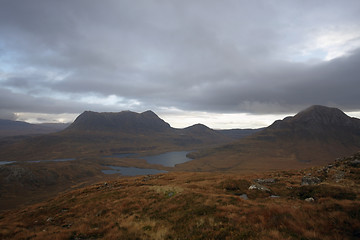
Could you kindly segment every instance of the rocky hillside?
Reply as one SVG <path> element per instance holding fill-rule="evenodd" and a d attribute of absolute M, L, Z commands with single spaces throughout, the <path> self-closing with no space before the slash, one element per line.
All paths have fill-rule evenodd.
<path fill-rule="evenodd" d="M 247 175 L 216 173 L 172 173 L 147 176 L 121 178 L 117 180 L 100 183 L 84 188 L 67 192 L 48 201 L 24 208 L 0 213 L 0 239 L 7 239 L 133 239 L 320 239 L 324 240 L 337 239 L 360 239 L 360 214 L 359 210 L 360 200 L 360 153 L 350 157 L 340 159 L 328 165 L 295 171 L 277 171 Z"/>

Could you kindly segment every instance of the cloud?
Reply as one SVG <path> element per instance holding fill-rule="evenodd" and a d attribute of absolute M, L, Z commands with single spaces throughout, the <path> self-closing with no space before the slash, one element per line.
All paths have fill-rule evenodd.
<path fill-rule="evenodd" d="M 315 103 L 340 107 L 344 110 L 359 111 L 360 96 L 357 92 L 360 84 L 358 80 L 360 61 L 360 26 L 360 1 L 329 1 L 324 5 L 322 1 L 238 1 L 232 0 L 220 1 L 111 1 L 61 1 L 37 0 L 24 2 L 4 0 L 0 9 L 0 105 L 1 111 L 52 114 L 79 113 L 84 110 L 117 111 L 128 109 L 135 111 L 168 109 L 172 108 L 192 112 L 203 112 L 224 114 L 237 113 L 265 114 L 295 112 Z"/>

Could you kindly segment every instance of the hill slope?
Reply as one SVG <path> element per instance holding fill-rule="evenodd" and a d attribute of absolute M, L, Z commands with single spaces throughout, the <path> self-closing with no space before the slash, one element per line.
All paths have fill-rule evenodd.
<path fill-rule="evenodd" d="M 313 106 L 292 117 L 288 117 L 282 120 L 277 121 L 267 128 L 251 136 L 223 146 L 209 149 L 191 155 L 197 160 L 181 165 L 182 169 L 215 170 L 242 171 L 240 170 L 259 170 L 303 167 L 310 164 L 313 165 L 323 164 L 337 157 L 350 154 L 360 150 L 360 120 L 348 116 L 339 109 L 320 106 Z"/>
<path fill-rule="evenodd" d="M 250 175 L 214 173 L 172 173 L 147 176 L 121 178 L 117 180 L 105 182 L 62 194 L 48 201 L 21 209 L 0 213 L 0 239 L 7 239 L 211 239 L 356 239 L 360 238 L 359 188 L 360 170 L 360 154 L 338 161 L 331 165 L 298 171 L 283 171 Z"/>

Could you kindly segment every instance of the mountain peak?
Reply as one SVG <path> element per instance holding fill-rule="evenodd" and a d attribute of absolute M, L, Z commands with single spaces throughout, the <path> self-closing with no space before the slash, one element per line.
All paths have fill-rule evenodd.
<path fill-rule="evenodd" d="M 312 135 L 317 134 L 323 136 L 329 135 L 331 131 L 332 132 L 337 132 L 337 134 L 343 132 L 353 131 L 360 132 L 360 119 L 350 117 L 343 112 L 339 109 L 335 108 L 317 105 L 314 105 L 300 112 L 292 117 L 287 117 L 282 120 L 275 121 L 272 125 L 266 129 L 279 131 L 280 130 L 295 131 L 305 136 L 305 132 L 310 133 Z"/>
<path fill-rule="evenodd" d="M 154 131 L 160 132 L 165 131 L 171 128 L 170 125 L 158 117 L 155 113 L 151 111 L 147 111 L 142 113 L 138 113 L 130 111 L 114 112 L 98 112 L 86 111 L 80 115 L 68 129 L 68 130 L 93 131 L 129 132 L 134 133 L 142 133 Z"/>
<path fill-rule="evenodd" d="M 148 117 L 152 117 L 159 118 L 157 114 L 156 114 L 152 111 L 151 110 L 147 110 L 147 111 L 141 113 L 140 115 Z"/>
<path fill-rule="evenodd" d="M 328 107 L 319 105 L 314 105 L 300 112 L 294 116 L 291 120 L 291 121 L 296 122 L 305 122 L 309 123 L 310 122 L 314 124 L 316 123 L 326 125 L 347 125 L 351 124 L 351 118 L 339 109 L 337 108 Z"/>
<path fill-rule="evenodd" d="M 195 124 L 184 129 L 189 129 L 204 130 L 213 130 L 211 129 L 205 125 L 203 124 L 198 123 L 196 124 Z"/>

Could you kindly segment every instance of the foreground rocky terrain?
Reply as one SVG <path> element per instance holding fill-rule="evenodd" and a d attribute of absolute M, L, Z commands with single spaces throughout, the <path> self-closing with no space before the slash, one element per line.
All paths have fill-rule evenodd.
<path fill-rule="evenodd" d="M 0 216 L 0 239 L 181 239 L 360 239 L 360 153 L 353 156 L 339 159 L 328 165 L 300 170 L 276 171 L 247 175 L 216 173 L 185 173 L 175 172 L 157 175 L 134 177 L 124 177 L 114 180 L 100 183 L 76 190 L 66 192 L 48 201 L 16 210 L 2 212 Z"/>

